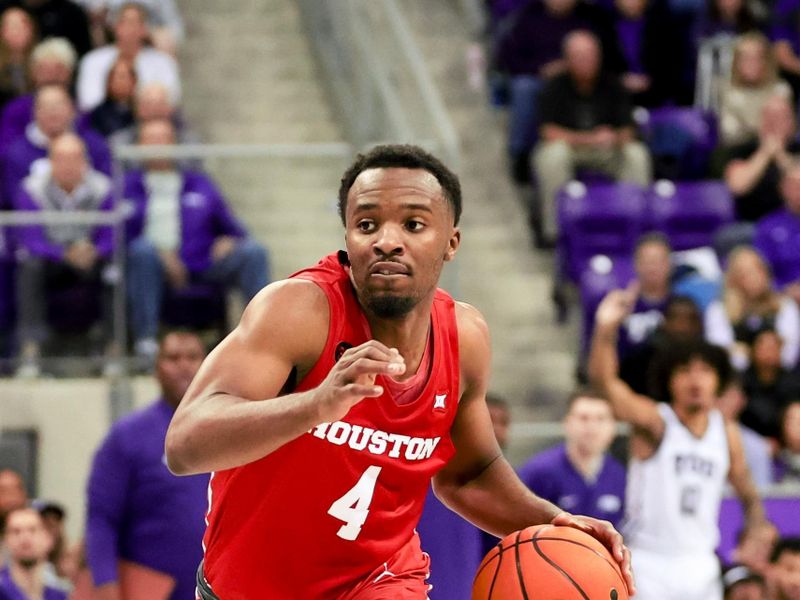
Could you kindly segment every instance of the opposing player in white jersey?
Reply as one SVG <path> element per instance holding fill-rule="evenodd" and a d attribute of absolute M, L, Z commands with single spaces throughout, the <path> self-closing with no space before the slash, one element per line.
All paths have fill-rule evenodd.
<path fill-rule="evenodd" d="M 726 420 L 714 407 L 716 398 L 731 372 L 725 350 L 702 341 L 674 345 L 656 358 L 652 367 L 653 395 L 663 402 L 634 393 L 618 376 L 617 335 L 620 325 L 635 304 L 638 290 L 634 286 L 609 293 L 598 308 L 589 367 L 593 381 L 611 401 L 617 418 L 632 425 L 624 533 L 631 552 L 638 593 L 637 600 L 722 600 L 720 565 L 714 551 L 719 541 L 718 517 L 725 481 L 729 481 L 742 502 L 745 515 L 745 535 L 761 535 L 773 527 L 765 519 L 764 511 L 746 464 L 738 426 Z"/>

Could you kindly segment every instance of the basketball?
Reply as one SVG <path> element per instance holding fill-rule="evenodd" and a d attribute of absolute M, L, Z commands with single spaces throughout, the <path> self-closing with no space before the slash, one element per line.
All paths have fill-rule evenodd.
<path fill-rule="evenodd" d="M 537 525 L 513 533 L 506 537 L 486 555 L 478 569 L 473 585 L 472 600 L 522 600 L 530 598 L 541 600 L 628 600 L 627 589 L 617 563 L 603 544 L 588 534 L 571 527 L 548 525 Z"/>

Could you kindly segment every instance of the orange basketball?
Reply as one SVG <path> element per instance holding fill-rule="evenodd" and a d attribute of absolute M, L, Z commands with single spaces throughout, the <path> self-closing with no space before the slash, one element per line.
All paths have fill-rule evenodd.
<path fill-rule="evenodd" d="M 485 556 L 478 570 L 473 585 L 472 600 L 616 600 L 628 600 L 627 590 L 617 563 L 603 544 L 588 534 L 571 527 L 548 525 L 531 526 L 507 536 Z"/>

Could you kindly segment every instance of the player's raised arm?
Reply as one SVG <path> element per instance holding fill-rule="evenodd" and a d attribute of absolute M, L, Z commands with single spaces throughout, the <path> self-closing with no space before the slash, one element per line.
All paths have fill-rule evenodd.
<path fill-rule="evenodd" d="M 638 290 L 633 285 L 624 290 L 613 290 L 602 300 L 595 314 L 595 325 L 588 367 L 591 381 L 611 402 L 616 418 L 629 423 L 641 433 L 645 434 L 653 440 L 660 440 L 664 429 L 664 423 L 653 400 L 635 393 L 618 375 L 619 368 L 617 352 L 617 340 L 620 327 L 625 318 L 629 315 L 636 301 Z"/>
<path fill-rule="evenodd" d="M 174 473 L 183 474 L 224 470 L 258 460 L 322 422 L 335 421 L 363 398 L 380 396 L 382 389 L 374 384 L 374 376 L 379 373 L 398 374 L 404 370 L 402 359 L 396 352 L 374 340 L 348 350 L 320 386 L 307 392 L 279 395 L 286 385 L 301 380 L 317 361 L 326 341 L 329 316 L 328 304 L 324 292 L 313 283 L 300 280 L 289 280 L 270 285 L 256 296 L 246 310 L 239 325 L 206 359 L 175 414 L 166 437 L 166 455 L 169 467 Z"/>

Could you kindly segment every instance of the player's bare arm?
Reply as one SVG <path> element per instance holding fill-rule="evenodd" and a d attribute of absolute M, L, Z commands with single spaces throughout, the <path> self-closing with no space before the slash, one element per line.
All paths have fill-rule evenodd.
<path fill-rule="evenodd" d="M 480 527 L 500 537 L 534 524 L 552 523 L 556 525 L 576 527 L 599 539 L 608 547 L 619 562 L 629 590 L 633 593 L 634 587 L 630 564 L 630 553 L 625 547 L 621 536 L 609 522 L 567 513 L 553 504 L 535 495 L 521 482 L 501 451 L 495 439 L 485 399 L 489 381 L 491 354 L 488 328 L 481 314 L 469 305 L 457 303 L 462 390 L 458 413 L 451 429 L 451 438 L 456 449 L 455 457 L 434 478 L 434 491 L 446 505 Z"/>
<path fill-rule="evenodd" d="M 291 376 L 297 382 L 311 369 L 323 350 L 327 335 L 329 312 L 326 296 L 314 283 L 298 280 L 287 280 L 268 286 L 250 303 L 237 327 L 206 359 L 175 414 L 166 437 L 166 455 L 170 469 L 177 474 L 188 474 L 228 469 L 258 460 L 322 422 L 337 420 L 361 399 L 380 396 L 383 390 L 373 382 L 375 375 L 382 373 L 393 375 L 402 373 L 404 367 L 400 355 L 378 342 L 372 341 L 348 350 L 320 386 L 307 392 L 279 395 Z"/>
<path fill-rule="evenodd" d="M 730 455 L 730 467 L 728 475 L 728 480 L 742 503 L 745 519 L 745 535 L 753 535 L 759 537 L 764 537 L 772 540 L 775 536 L 774 526 L 767 521 L 763 505 L 746 463 L 745 453 L 738 424 L 728 420 L 725 425 Z"/>
<path fill-rule="evenodd" d="M 624 290 L 613 290 L 603 299 L 595 314 L 595 326 L 588 366 L 591 382 L 607 396 L 612 405 L 616 418 L 631 424 L 637 437 L 641 438 L 649 445 L 657 447 L 664 434 L 665 424 L 653 399 L 635 393 L 618 375 L 617 338 L 622 322 L 631 313 L 639 290 L 632 286 Z"/>

